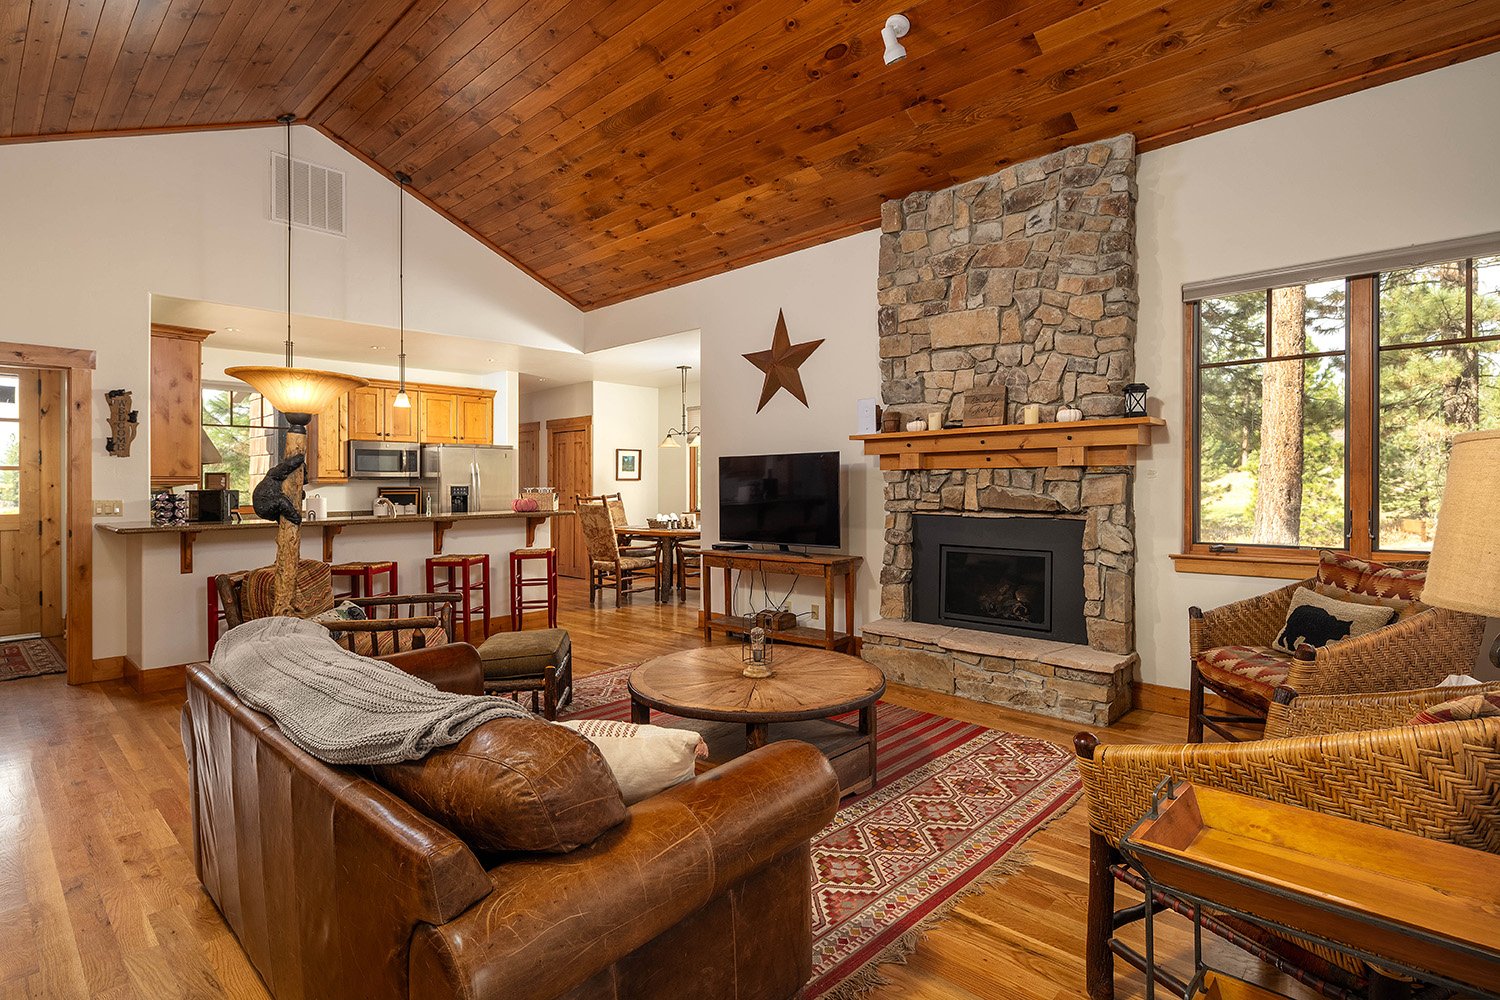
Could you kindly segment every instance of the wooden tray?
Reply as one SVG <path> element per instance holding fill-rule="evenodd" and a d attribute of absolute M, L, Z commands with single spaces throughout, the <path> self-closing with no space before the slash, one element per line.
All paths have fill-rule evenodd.
<path fill-rule="evenodd" d="M 1124 840 L 1124 850 L 1161 885 L 1225 907 L 1494 993 L 1500 992 L 1500 857 L 1344 819 L 1210 788 L 1184 785 Z"/>

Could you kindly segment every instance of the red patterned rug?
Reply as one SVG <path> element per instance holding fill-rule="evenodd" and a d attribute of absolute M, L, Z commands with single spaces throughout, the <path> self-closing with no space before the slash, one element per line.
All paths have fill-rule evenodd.
<path fill-rule="evenodd" d="M 50 641 L 42 639 L 0 642 L 0 681 L 40 675 L 66 673 L 66 663 Z"/>
<path fill-rule="evenodd" d="M 1081 789 L 1070 752 L 1055 744 L 881 702 L 877 708 L 878 785 L 873 791 L 844 800 L 833 822 L 813 840 L 814 972 L 803 999 L 843 1000 L 881 984 L 878 963 L 901 961 L 915 949 L 925 929 L 986 878 L 1012 870 L 1021 862 L 1014 852 L 1031 834 L 1067 810 Z M 566 717 L 628 720 L 628 666 L 580 678 Z M 671 717 L 655 712 L 653 722 L 670 725 Z"/>

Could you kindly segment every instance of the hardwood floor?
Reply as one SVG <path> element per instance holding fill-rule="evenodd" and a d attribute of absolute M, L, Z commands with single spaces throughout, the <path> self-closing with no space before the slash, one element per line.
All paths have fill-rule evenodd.
<path fill-rule="evenodd" d="M 0 683 L 0 998 L 265 998 L 267 993 L 193 874 L 184 759 L 178 729 L 179 692 L 141 697 L 120 681 L 69 688 L 60 675 Z M 1082 947 L 1086 888 L 1084 807 L 1081 802 L 1024 846 L 1029 865 L 962 901 L 904 964 L 884 967 L 889 984 L 869 994 L 875 1000 L 1056 1000 L 1083 995 Z M 699 644 L 695 610 L 678 605 L 657 605 L 643 597 L 617 611 L 611 598 L 590 610 L 582 584 L 566 580 L 560 624 L 571 630 L 579 675 Z M 898 686 L 886 695 L 895 702 L 1067 744 L 1078 727 Z M 1137 711 L 1101 735 L 1108 741 L 1177 741 L 1185 724 L 1174 718 Z M 1189 939 L 1180 932 L 1159 934 L 1159 947 L 1179 960 L 1188 953 Z M 1118 997 L 1130 1000 L 1144 995 L 1139 977 L 1122 968 Z M 1219 964 L 1247 967 L 1239 953 L 1224 949 Z"/>

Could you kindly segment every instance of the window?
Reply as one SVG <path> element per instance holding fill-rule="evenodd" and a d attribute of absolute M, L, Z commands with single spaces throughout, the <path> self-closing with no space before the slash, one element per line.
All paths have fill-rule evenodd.
<path fill-rule="evenodd" d="M 279 415 L 259 394 L 242 385 L 205 385 L 202 390 L 202 426 L 210 441 L 220 454 L 221 462 L 204 464 L 203 472 L 228 472 L 228 489 L 239 490 L 242 505 L 249 505 L 251 489 L 267 472 L 277 451 Z"/>
<path fill-rule="evenodd" d="M 1425 552 L 1431 548 L 1452 436 L 1468 430 L 1500 426 L 1500 256 L 1482 256 L 1385 270 L 1378 273 L 1204 296 L 1187 304 L 1193 363 L 1189 416 L 1194 446 L 1190 453 L 1187 552 L 1192 555 L 1253 551 L 1275 559 L 1317 548 L 1347 549 L 1358 555 Z"/>
<path fill-rule="evenodd" d="M 19 400 L 21 375 L 14 373 L 0 373 L 0 518 L 7 520 L 18 519 L 20 511 L 20 483 L 21 479 L 20 460 L 21 433 Z"/>

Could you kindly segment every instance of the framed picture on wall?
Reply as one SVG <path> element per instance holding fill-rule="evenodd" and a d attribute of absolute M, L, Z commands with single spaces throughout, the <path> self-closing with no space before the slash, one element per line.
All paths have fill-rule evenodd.
<path fill-rule="evenodd" d="M 641 477 L 641 469 L 642 449 L 616 449 L 616 481 L 639 481 Z"/>

